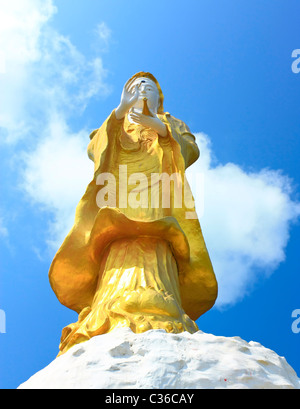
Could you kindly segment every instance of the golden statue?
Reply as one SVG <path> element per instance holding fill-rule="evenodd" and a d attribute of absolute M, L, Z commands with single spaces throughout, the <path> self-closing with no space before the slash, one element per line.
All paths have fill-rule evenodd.
<path fill-rule="evenodd" d="M 77 208 L 74 226 L 54 258 L 49 274 L 51 286 L 61 303 L 79 314 L 78 321 L 63 328 L 60 346 L 60 355 L 74 345 L 121 327 L 130 327 L 136 334 L 152 329 L 164 329 L 168 332 L 178 333 L 185 331 L 193 333 L 199 330 L 194 321 L 214 305 L 217 295 L 217 283 L 195 210 L 193 198 L 185 174 L 185 169 L 198 159 L 199 151 L 194 137 L 185 123 L 164 111 L 164 97 L 159 83 L 151 73 L 141 72 L 132 77 L 124 86 L 120 104 L 111 114 L 101 127 L 91 134 L 88 154 L 95 164 L 94 178 L 89 185 Z M 182 200 L 182 193 L 189 199 Z"/>

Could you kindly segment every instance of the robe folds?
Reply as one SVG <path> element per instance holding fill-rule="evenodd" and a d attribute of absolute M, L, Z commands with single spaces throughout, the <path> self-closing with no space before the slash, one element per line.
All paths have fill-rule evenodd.
<path fill-rule="evenodd" d="M 145 269 L 141 263 L 149 263 L 151 252 L 166 258 L 165 265 L 174 265 L 178 275 L 172 284 L 170 289 L 180 301 L 182 308 L 191 320 L 195 320 L 214 305 L 217 295 L 217 283 L 209 255 L 205 243 L 198 218 L 188 218 L 187 214 L 196 214 L 194 205 L 187 208 L 184 200 L 179 208 L 174 205 L 174 185 L 170 184 L 171 206 L 167 209 L 157 208 L 153 210 L 124 208 L 118 207 L 121 186 L 118 174 L 120 164 L 128 164 L 130 174 L 143 171 L 149 180 L 151 172 L 163 172 L 171 175 L 175 173 L 184 177 L 186 168 L 193 164 L 199 157 L 199 151 L 194 137 L 185 123 L 167 113 L 157 115 L 168 128 L 168 137 L 151 136 L 151 132 L 145 133 L 143 143 L 144 149 L 136 142 L 127 148 L 122 134 L 126 120 L 117 120 L 114 110 L 101 127 L 92 133 L 87 155 L 94 163 L 94 178 L 88 186 L 85 193 L 77 206 L 74 225 L 55 256 L 49 271 L 50 284 L 60 302 L 67 307 L 81 314 L 82 321 L 99 298 L 99 291 L 105 299 L 101 283 L 109 282 L 107 267 L 113 268 L 112 259 L 116 262 L 126 247 L 126 258 L 129 251 L 143 251 L 146 255 L 149 248 L 149 255 L 143 260 L 136 255 L 131 259 L 140 266 L 140 274 L 144 274 Z M 100 187 L 97 183 L 98 176 L 105 173 L 114 175 L 117 181 L 116 198 L 116 206 L 104 206 L 99 208 L 97 197 Z M 166 253 L 162 254 L 161 250 L 166 244 L 170 252 L 171 256 Z M 184 179 L 184 189 L 191 194 L 188 182 Z M 117 287 L 122 278 L 120 274 L 114 278 Z M 125 258 L 121 259 L 119 269 L 124 268 Z M 147 162 L 142 155 L 143 150 L 147 152 Z"/>

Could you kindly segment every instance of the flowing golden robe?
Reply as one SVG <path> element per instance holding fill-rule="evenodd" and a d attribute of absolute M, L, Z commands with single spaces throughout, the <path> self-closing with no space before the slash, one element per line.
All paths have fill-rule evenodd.
<path fill-rule="evenodd" d="M 77 208 L 74 226 L 54 258 L 49 274 L 51 285 L 61 303 L 79 313 L 78 322 L 68 326 L 63 330 L 60 347 L 61 354 L 75 344 L 89 339 L 94 336 L 111 331 L 115 328 L 127 326 L 137 333 L 153 328 L 162 328 L 169 332 L 197 331 L 197 326 L 193 321 L 213 306 L 217 295 L 217 284 L 198 219 L 188 219 L 185 214 L 196 210 L 187 208 L 183 200 L 180 208 L 174 205 L 175 185 L 170 183 L 170 207 L 151 207 L 151 174 L 180 174 L 183 180 L 185 169 L 198 159 L 199 153 L 194 137 L 184 123 L 167 113 L 158 116 L 167 126 L 168 136 L 163 138 L 150 129 L 129 123 L 127 119 L 117 121 L 114 110 L 100 128 L 92 133 L 88 153 L 95 165 L 94 179 L 89 185 Z M 103 172 L 115 175 L 116 189 L 110 193 L 115 196 L 116 206 L 98 208 L 97 195 L 100 189 L 96 180 Z M 137 208 L 127 205 L 119 205 L 121 196 L 129 199 L 132 194 L 141 199 L 141 207 Z M 144 182 L 136 186 L 128 183 L 130 176 L 137 173 L 144 175 Z M 185 188 L 190 193 L 188 184 L 184 180 Z M 157 193 L 161 196 L 161 184 Z"/>

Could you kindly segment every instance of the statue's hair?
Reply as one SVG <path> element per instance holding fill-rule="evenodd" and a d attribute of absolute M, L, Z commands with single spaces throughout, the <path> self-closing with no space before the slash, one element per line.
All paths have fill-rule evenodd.
<path fill-rule="evenodd" d="M 139 72 L 130 78 L 130 80 L 131 80 L 142 77 L 151 79 L 156 85 L 158 89 L 160 98 L 159 102 L 160 104 L 158 110 L 158 114 L 163 114 L 164 112 L 164 105 L 163 107 L 164 100 L 164 96 L 162 90 L 158 81 L 157 80 L 151 73 L 147 72 Z"/>

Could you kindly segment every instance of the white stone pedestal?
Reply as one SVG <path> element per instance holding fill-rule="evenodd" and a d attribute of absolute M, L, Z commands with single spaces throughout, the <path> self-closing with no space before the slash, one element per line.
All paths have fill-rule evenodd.
<path fill-rule="evenodd" d="M 19 389 L 199 389 L 217 389 L 221 388 L 236 389 L 300 389 L 300 381 L 295 372 L 283 357 L 255 342 L 248 343 L 238 337 L 228 338 L 204 333 L 200 331 L 192 335 L 186 332 L 181 334 L 170 334 L 162 330 L 153 330 L 140 334 L 135 334 L 128 328 L 116 330 L 108 334 L 98 336 L 93 338 L 89 341 L 75 346 L 66 353 L 53 361 L 49 366 L 37 373 L 19 387 Z"/>

